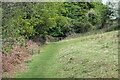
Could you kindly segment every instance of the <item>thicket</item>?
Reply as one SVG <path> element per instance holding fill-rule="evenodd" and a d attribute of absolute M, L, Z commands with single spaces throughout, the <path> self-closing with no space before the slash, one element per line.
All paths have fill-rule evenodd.
<path fill-rule="evenodd" d="M 104 24 L 105 24 L 110 20 L 110 16 L 114 13 L 108 5 L 105 5 L 100 2 L 44 2 L 40 3 L 32 2 L 26 2 L 28 3 L 23 2 L 19 3 L 20 2 L 14 3 L 10 3 L 6 2 L 8 3 L 2 3 L 2 10 L 1 8 L 2 14 L 2 32 L 3 46 L 3 50 L 7 52 L 10 52 L 10 49 L 14 44 L 19 43 L 22 47 L 24 44 L 24 42 L 26 39 L 31 40 L 29 39 L 35 40 L 39 38 L 40 38 L 39 41 L 42 40 L 40 41 L 44 40 L 46 35 L 48 35 L 54 37 L 66 37 L 71 34 L 74 33 L 82 33 L 87 32 L 91 30 L 95 30 L 98 29 L 103 28 Z"/>

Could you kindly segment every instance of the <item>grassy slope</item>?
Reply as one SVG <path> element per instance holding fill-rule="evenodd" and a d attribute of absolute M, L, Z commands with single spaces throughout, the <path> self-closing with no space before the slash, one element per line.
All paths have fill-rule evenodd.
<path fill-rule="evenodd" d="M 44 47 L 41 51 L 41 53 L 36 56 L 33 57 L 32 60 L 27 62 L 26 64 L 31 66 L 28 70 L 20 72 L 15 75 L 16 78 L 20 77 L 25 78 L 67 78 L 71 77 L 80 78 L 85 78 L 102 77 L 106 78 L 111 77 L 118 77 L 118 71 L 117 73 L 118 67 L 118 38 L 114 36 L 118 34 L 118 31 L 111 31 L 113 32 L 108 32 L 103 34 L 99 34 L 86 36 L 80 36 L 77 38 L 68 39 L 57 42 L 54 42 L 50 43 Z"/>

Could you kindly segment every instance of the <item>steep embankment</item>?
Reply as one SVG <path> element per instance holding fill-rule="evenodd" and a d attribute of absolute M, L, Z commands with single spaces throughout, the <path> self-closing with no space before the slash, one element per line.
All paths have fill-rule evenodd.
<path fill-rule="evenodd" d="M 27 65 L 31 66 L 26 70 L 18 73 L 13 77 L 20 78 L 71 78 L 69 77 L 76 78 L 83 78 L 104 77 L 106 78 L 111 77 L 118 77 L 118 39 L 117 34 L 118 36 L 118 31 L 111 31 L 113 32 L 108 32 L 106 33 L 93 35 L 75 38 L 64 40 L 57 42 L 52 42 L 47 45 L 41 50 L 40 54 L 37 55 L 33 57 L 32 58 L 31 60 L 26 62 L 26 66 Z"/>

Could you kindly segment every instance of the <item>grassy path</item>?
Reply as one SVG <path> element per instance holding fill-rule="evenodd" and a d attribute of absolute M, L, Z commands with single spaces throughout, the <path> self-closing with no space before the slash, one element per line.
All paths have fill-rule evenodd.
<path fill-rule="evenodd" d="M 38 54 L 38 55 L 33 57 L 33 58 L 29 63 L 28 61 L 27 65 L 32 66 L 27 70 L 28 71 L 23 73 L 22 71 L 21 74 L 16 75 L 15 77 L 18 77 L 27 78 L 25 77 L 30 78 L 43 78 L 47 76 L 45 75 L 47 71 L 49 66 L 53 65 L 54 61 L 53 59 L 58 50 L 58 45 L 54 43 L 51 43 L 49 44 L 42 49 L 40 54 Z"/>
<path fill-rule="evenodd" d="M 108 32 L 108 33 L 92 35 L 88 36 L 84 36 L 76 38 L 67 39 L 62 41 L 56 42 L 52 42 L 45 46 L 38 55 L 33 57 L 32 60 L 27 62 L 26 65 L 27 65 L 31 66 L 26 70 L 18 73 L 13 77 L 18 78 L 75 78 L 73 77 L 78 78 L 103 78 L 103 77 L 107 78 L 114 77 L 118 77 L 118 44 L 118 39 L 116 36 L 118 33 L 118 31 L 114 31 L 112 32 Z"/>

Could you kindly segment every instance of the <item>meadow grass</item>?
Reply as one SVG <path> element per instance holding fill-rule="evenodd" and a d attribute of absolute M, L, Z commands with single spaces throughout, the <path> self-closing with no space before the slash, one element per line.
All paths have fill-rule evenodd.
<path fill-rule="evenodd" d="M 73 38 L 67 39 L 57 42 L 52 42 L 48 43 L 45 47 L 41 49 L 40 54 L 38 54 L 35 56 L 33 56 L 31 60 L 26 62 L 26 65 L 29 65 L 28 69 L 24 71 L 18 72 L 17 72 L 15 76 L 12 77 L 17 78 L 110 78 L 115 77 L 113 78 L 118 78 L 118 39 L 117 34 L 118 36 L 118 31 L 111 31 L 113 32 L 108 32 L 94 35 L 82 36 L 83 35 Z"/>

